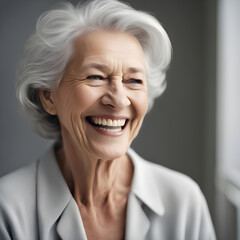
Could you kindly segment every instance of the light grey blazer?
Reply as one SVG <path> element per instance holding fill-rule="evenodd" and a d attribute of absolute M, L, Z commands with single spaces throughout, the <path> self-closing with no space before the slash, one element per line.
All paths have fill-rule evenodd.
<path fill-rule="evenodd" d="M 87 238 L 84 227 L 78 207 L 63 177 L 55 157 L 53 147 L 38 160 L 38 161 L 31 165 L 16 171 L 0 179 L 0 240 L 14 239 L 25 240 L 55 240 L 59 239 L 68 240 L 86 240 Z M 131 190 L 129 196 L 127 210 L 125 239 L 130 240 L 198 240 L 212 240 L 216 239 L 211 220 L 205 200 L 197 184 L 184 175 L 173 171 L 161 166 L 148 162 L 139 157 L 133 150 L 129 149 L 128 153 L 134 164 L 134 175 Z"/>

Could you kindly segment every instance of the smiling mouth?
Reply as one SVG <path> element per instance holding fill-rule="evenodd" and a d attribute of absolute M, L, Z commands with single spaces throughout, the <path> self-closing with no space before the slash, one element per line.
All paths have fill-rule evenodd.
<path fill-rule="evenodd" d="M 92 125 L 104 131 L 113 132 L 121 132 L 125 127 L 127 125 L 128 119 L 112 119 L 108 118 L 92 117 L 86 117 L 87 121 Z"/>

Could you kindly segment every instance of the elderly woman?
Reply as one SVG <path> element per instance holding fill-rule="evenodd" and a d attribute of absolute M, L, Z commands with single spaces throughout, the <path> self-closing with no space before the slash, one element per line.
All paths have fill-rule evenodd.
<path fill-rule="evenodd" d="M 204 197 L 196 184 L 186 176 L 148 162 L 144 160 L 129 148 L 133 140 L 137 136 L 146 112 L 152 107 L 154 99 L 162 93 L 165 87 L 165 72 L 171 58 L 171 46 L 168 36 L 157 20 L 149 14 L 135 10 L 126 4 L 117 1 L 98 0 L 75 7 L 66 3 L 63 8 L 45 13 L 38 21 L 35 34 L 27 42 L 24 58 L 19 69 L 19 79 L 17 87 L 17 95 L 24 109 L 32 121 L 34 127 L 41 136 L 55 139 L 56 144 L 35 163 L 2 178 L 0 182 L 0 240 L 10 239 L 31 240 L 35 239 L 48 240 L 63 239 L 68 240 L 85 239 L 94 240 L 121 239 L 136 240 L 145 239 L 149 240 L 166 239 L 172 240 L 195 239 L 209 240 L 216 239 Z"/>

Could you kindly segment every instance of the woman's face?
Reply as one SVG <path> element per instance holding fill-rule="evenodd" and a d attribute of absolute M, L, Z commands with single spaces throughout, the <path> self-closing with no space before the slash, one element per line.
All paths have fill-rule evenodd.
<path fill-rule="evenodd" d="M 58 88 L 50 93 L 54 108 L 60 122 L 63 140 L 71 144 L 78 148 L 82 151 L 102 159 L 111 159 L 123 156 L 140 129 L 142 122 L 147 110 L 147 90 L 146 73 L 143 50 L 137 39 L 130 35 L 125 33 L 109 31 L 93 31 L 85 34 L 76 39 L 74 47 L 74 55 L 67 67 L 62 80 Z"/>

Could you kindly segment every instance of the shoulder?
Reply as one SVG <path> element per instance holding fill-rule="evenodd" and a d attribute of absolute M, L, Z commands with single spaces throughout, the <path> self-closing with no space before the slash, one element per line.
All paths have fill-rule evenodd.
<path fill-rule="evenodd" d="M 178 199 L 189 197 L 198 197 L 201 192 L 199 186 L 193 179 L 186 175 L 182 173 L 172 170 L 160 165 L 153 163 L 148 162 L 144 159 L 142 164 L 143 164 L 147 170 L 148 174 L 152 176 L 152 184 L 156 184 L 157 188 L 162 191 L 163 194 L 169 196 L 178 196 Z"/>
<path fill-rule="evenodd" d="M 19 204 L 19 202 L 27 200 L 28 197 L 29 199 L 29 195 L 33 196 L 33 189 L 35 188 L 36 184 L 36 176 L 37 162 L 35 162 L 30 165 L 26 166 L 11 173 L 1 178 L 0 179 L 0 202 L 4 202 L 7 200 L 10 204 L 10 202 L 15 201 Z"/>
<path fill-rule="evenodd" d="M 164 205 L 165 211 L 177 213 L 177 212 L 182 213 L 184 208 L 186 214 L 193 216 L 195 214 L 199 214 L 202 210 L 203 204 L 206 208 L 206 202 L 203 194 L 199 186 L 193 179 L 188 176 L 184 174 L 167 168 L 154 163 L 146 162 L 148 161 L 143 160 L 142 164 L 143 164 L 146 170 L 147 174 L 151 180 L 150 184 L 153 192 L 156 192 L 156 195 L 158 195 L 159 199 Z"/>
<path fill-rule="evenodd" d="M 152 218 L 152 233 L 158 232 L 160 226 L 164 226 L 162 228 L 166 236 L 172 236 L 171 239 L 215 239 L 214 231 L 206 201 L 197 183 L 189 177 L 183 174 L 151 162 L 145 160 L 138 156 L 134 151 L 130 150 L 129 154 L 134 164 L 134 192 L 143 203 L 156 214 L 160 216 Z"/>
<path fill-rule="evenodd" d="M 174 233 L 178 238 L 173 237 L 170 239 L 215 239 L 214 231 L 206 201 L 197 183 L 189 177 L 183 174 L 151 162 L 144 160 L 133 151 L 130 149 L 129 154 L 134 164 L 134 191 L 140 200 L 159 216 L 164 216 L 164 218 L 160 217 L 152 218 L 152 232 L 159 232 L 159 226 L 165 226 L 162 228 L 165 234 L 171 237 Z M 173 232 L 173 225 L 175 230 Z"/>
<path fill-rule="evenodd" d="M 200 188 L 196 182 L 189 177 L 184 174 L 175 171 L 154 163 L 145 160 L 139 156 L 135 152 L 131 152 L 131 156 L 133 160 L 135 169 L 134 178 L 134 189 L 135 193 L 139 196 L 153 209 L 157 209 L 163 208 L 166 214 L 172 214 L 176 216 L 178 214 L 183 215 L 181 214 L 187 215 L 191 218 L 195 217 L 202 214 L 208 217 L 208 210 L 207 206 L 206 201 Z"/>
<path fill-rule="evenodd" d="M 134 163 L 134 167 L 136 167 L 138 172 L 142 177 L 147 184 L 153 191 L 157 191 L 161 193 L 161 195 L 168 196 L 178 196 L 178 201 L 182 198 L 198 196 L 202 193 L 197 183 L 192 179 L 186 175 L 176 171 L 167 168 L 158 164 L 150 162 L 142 158 L 138 155 L 132 150 L 129 150 Z"/>
<path fill-rule="evenodd" d="M 9 236 L 15 236 L 22 237 L 29 240 L 27 228 L 35 228 L 36 220 L 35 216 L 36 202 L 36 182 L 37 162 L 30 165 L 22 168 L 1 178 L 0 179 L 0 239 L 8 239 Z"/>

